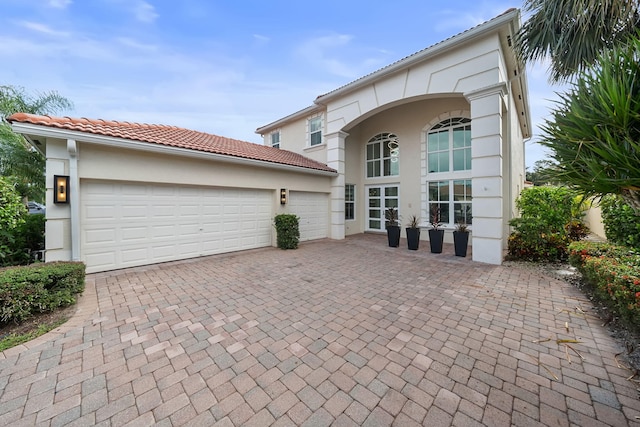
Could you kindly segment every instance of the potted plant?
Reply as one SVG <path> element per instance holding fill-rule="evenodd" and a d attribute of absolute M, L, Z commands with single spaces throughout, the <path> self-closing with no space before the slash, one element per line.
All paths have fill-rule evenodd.
<path fill-rule="evenodd" d="M 456 256 L 466 257 L 468 245 L 469 233 L 467 224 L 465 222 L 461 222 L 456 224 L 456 228 L 453 232 L 454 246 Z"/>
<path fill-rule="evenodd" d="M 417 250 L 419 246 L 420 234 L 419 222 L 420 222 L 419 218 L 414 215 L 413 214 L 410 218 L 406 228 L 406 232 L 408 247 L 409 250 Z"/>
<path fill-rule="evenodd" d="M 398 247 L 400 240 L 400 230 L 398 212 L 395 207 L 391 207 L 386 209 L 385 213 L 387 236 L 388 234 L 388 245 L 391 247 Z"/>
<path fill-rule="evenodd" d="M 444 230 L 440 228 L 443 225 L 441 224 L 440 207 L 437 205 L 433 205 L 431 212 L 431 216 L 430 221 L 431 229 L 429 229 L 429 234 L 430 248 L 432 253 L 441 253 L 442 251 L 444 236 Z"/>

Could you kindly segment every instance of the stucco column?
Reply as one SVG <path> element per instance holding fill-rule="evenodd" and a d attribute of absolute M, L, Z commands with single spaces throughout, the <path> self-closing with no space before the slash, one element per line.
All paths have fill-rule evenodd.
<path fill-rule="evenodd" d="M 69 154 L 69 164 L 70 186 L 69 191 L 70 197 L 70 201 L 71 245 L 72 261 L 80 261 L 80 207 L 79 184 L 77 148 L 76 140 L 71 139 L 67 139 L 67 150 Z"/>
<path fill-rule="evenodd" d="M 472 240 L 473 260 L 491 264 L 501 264 L 503 257 L 504 239 L 503 222 L 507 220 L 503 217 L 505 198 L 503 191 L 503 121 L 502 117 L 503 105 L 503 98 L 506 93 L 506 86 L 503 82 L 496 85 L 475 90 L 464 94 L 470 104 L 472 124 L 471 128 L 472 162 L 472 180 L 473 212 Z"/>
<path fill-rule="evenodd" d="M 325 139 L 327 146 L 327 165 L 332 168 L 338 171 L 338 175 L 332 180 L 331 188 L 330 217 L 330 222 L 329 238 L 340 240 L 345 238 L 345 146 L 345 140 L 348 134 L 340 131 L 325 135 Z"/>

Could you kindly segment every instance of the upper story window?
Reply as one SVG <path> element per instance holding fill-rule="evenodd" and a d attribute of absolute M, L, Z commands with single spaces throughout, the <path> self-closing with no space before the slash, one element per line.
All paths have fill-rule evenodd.
<path fill-rule="evenodd" d="M 462 118 L 458 117 L 445 120 L 435 125 L 429 132 L 427 136 L 427 163 L 429 173 L 434 173 L 456 171 L 466 171 L 471 170 L 471 120 L 467 118 Z"/>
<path fill-rule="evenodd" d="M 390 176 L 395 176 L 399 175 L 399 144 L 397 135 L 390 133 L 380 133 L 369 140 L 366 149 L 366 175 L 369 179 L 371 177 Z"/>
<path fill-rule="evenodd" d="M 309 134 L 309 145 L 314 146 L 322 144 L 322 117 L 318 116 L 312 118 L 308 120 Z"/>
<path fill-rule="evenodd" d="M 276 148 L 280 148 L 280 131 L 275 131 L 270 134 L 270 142 L 272 147 Z"/>

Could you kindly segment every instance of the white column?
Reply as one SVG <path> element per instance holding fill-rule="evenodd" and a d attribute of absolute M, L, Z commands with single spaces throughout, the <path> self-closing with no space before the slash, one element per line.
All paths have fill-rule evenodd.
<path fill-rule="evenodd" d="M 508 219 L 503 217 L 505 198 L 503 191 L 503 120 L 502 115 L 506 86 L 503 82 L 496 85 L 468 92 L 464 95 L 470 103 L 472 124 L 472 180 L 473 214 L 472 240 L 473 260 L 486 263 L 498 265 L 502 263 L 505 237 L 503 223 Z"/>
<path fill-rule="evenodd" d="M 79 192 L 80 188 L 79 183 L 78 169 L 77 146 L 76 141 L 72 139 L 67 139 L 67 150 L 69 154 L 69 173 L 70 177 L 69 190 L 70 217 L 71 235 L 71 253 L 73 261 L 80 261 L 80 205 L 79 207 L 80 199 Z"/>
<path fill-rule="evenodd" d="M 325 139 L 327 146 L 327 165 L 332 168 L 338 171 L 338 175 L 332 179 L 331 187 L 330 218 L 330 238 L 340 240 L 345 238 L 345 146 L 345 140 L 348 134 L 341 131 L 325 135 Z"/>

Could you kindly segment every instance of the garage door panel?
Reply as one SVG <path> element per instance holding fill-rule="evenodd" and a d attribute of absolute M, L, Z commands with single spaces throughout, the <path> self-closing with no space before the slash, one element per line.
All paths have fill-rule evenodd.
<path fill-rule="evenodd" d="M 318 193 L 290 191 L 289 196 L 289 208 L 290 212 L 296 214 L 299 218 L 300 241 L 304 241 L 325 238 L 328 236 L 329 215 L 329 198 L 327 193 Z"/>
<path fill-rule="evenodd" d="M 143 261 L 148 257 L 148 253 L 146 248 L 137 248 L 133 249 L 125 249 L 121 250 L 122 262 L 125 264 L 136 264 Z"/>
<path fill-rule="evenodd" d="M 116 183 L 96 181 L 81 181 L 81 201 L 83 206 L 81 222 L 82 226 L 82 258 L 87 264 L 87 271 L 92 272 L 245 249 L 271 246 L 271 225 L 273 193 L 268 191 L 239 190 L 235 189 L 179 186 L 174 187 L 149 184 Z"/>
<path fill-rule="evenodd" d="M 122 241 L 126 243 L 130 241 L 134 242 L 135 241 L 144 241 L 148 234 L 148 227 L 144 226 L 138 227 L 122 227 Z"/>
<path fill-rule="evenodd" d="M 116 242 L 115 235 L 113 229 L 96 229 L 92 230 L 87 230 L 86 238 L 87 244 L 114 243 Z"/>

